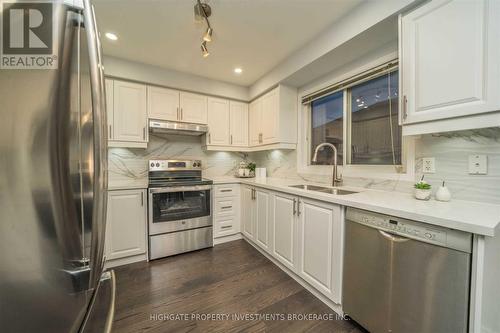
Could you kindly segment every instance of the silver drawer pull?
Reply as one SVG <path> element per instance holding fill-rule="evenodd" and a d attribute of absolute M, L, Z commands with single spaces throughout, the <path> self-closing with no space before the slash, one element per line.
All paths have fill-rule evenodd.
<path fill-rule="evenodd" d="M 220 190 L 220 192 L 232 192 L 232 189 L 222 189 L 224 190 Z"/>
<path fill-rule="evenodd" d="M 232 225 L 228 225 L 224 226 L 221 226 L 221 229 L 225 229 L 232 228 Z"/>
<path fill-rule="evenodd" d="M 229 209 L 233 207 L 231 206 L 223 206 L 225 207 L 221 207 L 221 209 Z"/>

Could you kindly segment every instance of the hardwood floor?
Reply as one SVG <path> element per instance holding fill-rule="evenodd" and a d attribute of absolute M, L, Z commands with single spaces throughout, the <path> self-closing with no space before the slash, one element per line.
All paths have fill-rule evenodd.
<path fill-rule="evenodd" d="M 299 332 L 364 332 L 351 321 L 340 320 L 267 320 L 259 316 L 282 316 L 286 319 L 288 315 L 318 314 L 335 316 L 335 313 L 246 242 L 240 240 L 219 245 L 213 248 L 153 261 L 149 263 L 142 262 L 116 268 L 117 286 L 116 310 L 113 332 Z M 230 316 L 241 315 L 254 316 L 245 320 L 217 318 L 210 320 L 195 317 L 209 314 Z M 170 315 L 186 315 L 186 318 L 163 318 Z"/>

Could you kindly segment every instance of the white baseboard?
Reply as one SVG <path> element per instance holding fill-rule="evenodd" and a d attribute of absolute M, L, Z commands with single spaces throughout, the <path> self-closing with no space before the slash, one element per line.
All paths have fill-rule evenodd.
<path fill-rule="evenodd" d="M 316 297 L 340 316 L 344 315 L 341 305 L 335 303 L 313 287 L 288 268 L 282 264 L 262 249 L 251 240 L 250 241 L 244 234 L 242 238 L 256 249 L 273 263 L 286 273 L 292 278 Z"/>
<path fill-rule="evenodd" d="M 237 234 L 214 238 L 214 246 L 220 244 L 228 242 L 237 240 L 242 239 L 242 237 L 241 233 L 237 233 Z"/>
<path fill-rule="evenodd" d="M 106 260 L 104 267 L 105 269 L 112 268 L 120 266 L 137 262 L 146 261 L 147 261 L 147 254 L 146 253 L 142 254 L 128 257 L 110 260 Z"/>

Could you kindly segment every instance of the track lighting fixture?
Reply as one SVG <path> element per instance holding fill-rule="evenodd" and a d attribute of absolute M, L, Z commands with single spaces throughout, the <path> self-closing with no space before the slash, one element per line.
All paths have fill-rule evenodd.
<path fill-rule="evenodd" d="M 206 56 L 207 58 L 210 54 L 207 48 L 205 40 L 203 43 L 202 41 L 201 48 L 202 52 L 202 56 L 206 58 Z"/>
<path fill-rule="evenodd" d="M 195 17 L 196 21 L 205 20 L 207 25 L 207 29 L 203 37 L 203 41 L 201 47 L 203 57 L 208 57 L 209 53 L 206 43 L 212 41 L 213 30 L 208 19 L 211 15 L 212 11 L 210 6 L 206 3 L 202 3 L 198 0 L 194 7 Z"/>

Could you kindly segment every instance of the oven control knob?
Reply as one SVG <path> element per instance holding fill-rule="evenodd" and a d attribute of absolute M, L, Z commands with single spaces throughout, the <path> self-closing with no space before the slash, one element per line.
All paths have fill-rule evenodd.
<path fill-rule="evenodd" d="M 160 167 L 160 163 L 156 163 L 156 167 Z"/>
<path fill-rule="evenodd" d="M 151 167 L 154 167 L 156 165 L 153 163 L 151 163 Z"/>

